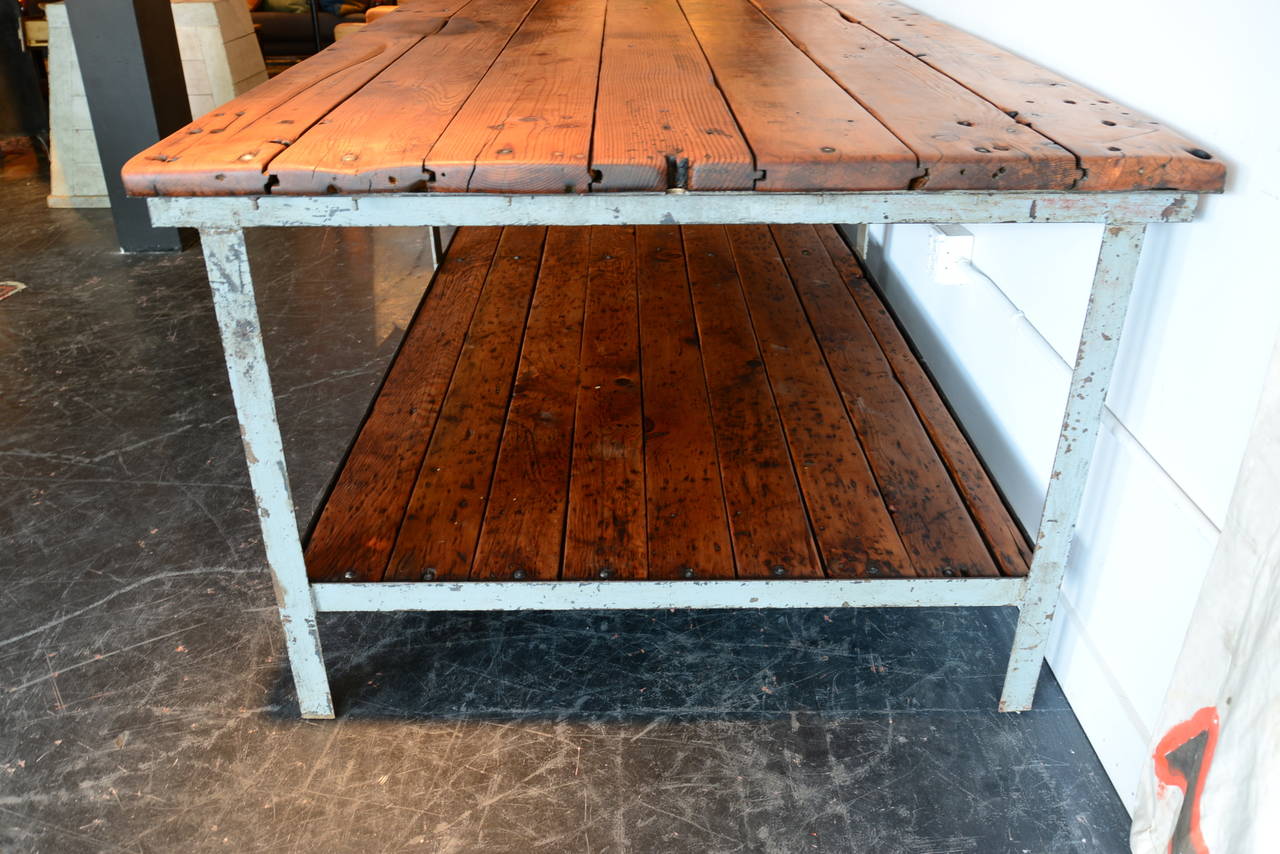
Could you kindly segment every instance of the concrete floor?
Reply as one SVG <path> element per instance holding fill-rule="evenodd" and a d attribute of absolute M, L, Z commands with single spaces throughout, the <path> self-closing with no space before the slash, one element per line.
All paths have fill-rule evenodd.
<path fill-rule="evenodd" d="M 0 278 L 27 285 L 0 308 L 0 851 L 629 852 L 1124 852 L 1128 819 L 1054 679 L 1045 671 L 1035 712 L 1013 716 L 994 712 L 1013 616 L 998 609 L 321 616 L 321 630 L 341 717 L 333 723 L 297 719 L 199 252 L 131 257 L 117 253 L 107 212 L 48 211 L 44 178 L 0 173 Z M 299 511 L 307 519 L 331 476 L 427 279 L 423 233 L 410 230 L 262 230 L 250 241 Z"/>

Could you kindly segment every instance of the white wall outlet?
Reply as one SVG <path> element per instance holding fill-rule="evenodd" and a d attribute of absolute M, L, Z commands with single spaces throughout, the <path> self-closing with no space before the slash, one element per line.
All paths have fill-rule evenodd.
<path fill-rule="evenodd" d="M 962 226 L 953 224 L 934 224 L 930 239 L 930 269 L 933 279 L 940 284 L 951 285 L 959 285 L 967 283 L 972 280 L 972 264 L 974 235 Z"/>

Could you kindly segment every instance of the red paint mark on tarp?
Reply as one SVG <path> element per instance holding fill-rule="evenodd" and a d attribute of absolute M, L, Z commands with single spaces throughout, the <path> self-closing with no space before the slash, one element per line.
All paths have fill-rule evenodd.
<path fill-rule="evenodd" d="M 1189 719 L 1171 728 L 1158 743 L 1153 756 L 1155 775 L 1160 784 L 1180 788 L 1184 793 L 1183 801 L 1168 850 L 1171 854 L 1210 854 L 1202 834 L 1200 823 L 1200 802 L 1205 779 L 1213 757 L 1219 730 L 1219 719 L 1216 707 L 1201 708 Z"/>

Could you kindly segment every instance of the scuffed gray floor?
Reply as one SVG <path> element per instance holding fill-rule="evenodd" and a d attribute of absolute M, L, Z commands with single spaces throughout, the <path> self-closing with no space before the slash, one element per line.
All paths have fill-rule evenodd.
<path fill-rule="evenodd" d="M 994 712 L 1013 616 L 996 610 L 329 615 L 320 623 L 341 718 L 334 723 L 297 720 L 198 249 L 174 256 L 121 256 L 105 212 L 47 211 L 41 179 L 0 177 L 0 278 L 27 284 L 0 309 L 0 851 L 79 852 L 536 852 L 1116 852 L 1126 850 L 1127 817 L 1057 685 L 1045 672 L 1036 711 L 1016 716 Z M 410 230 L 261 231 L 250 238 L 297 500 L 304 519 L 320 499 L 425 283 L 423 233 Z"/>

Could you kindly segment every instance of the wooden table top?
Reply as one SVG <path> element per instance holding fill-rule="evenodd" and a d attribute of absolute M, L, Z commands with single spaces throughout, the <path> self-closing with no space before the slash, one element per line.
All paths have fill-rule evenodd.
<path fill-rule="evenodd" d="M 1155 120 L 892 0 L 405 0 L 402 8 L 201 118 L 133 158 L 122 171 L 130 194 L 183 196 L 431 191 L 511 193 L 696 190 L 835 191 L 907 190 L 1222 190 L 1226 169 L 1214 156 Z"/>

